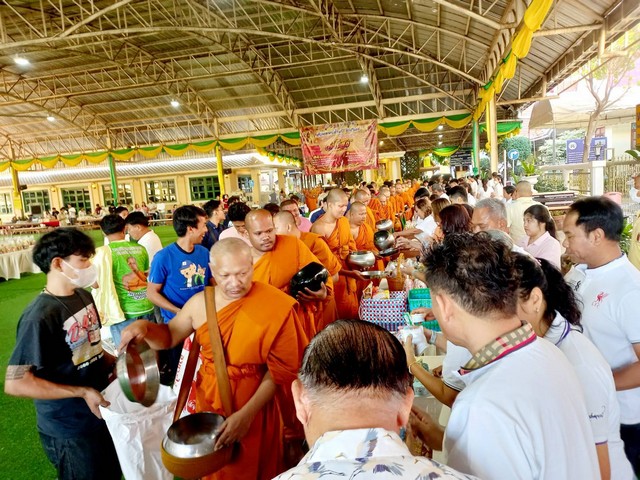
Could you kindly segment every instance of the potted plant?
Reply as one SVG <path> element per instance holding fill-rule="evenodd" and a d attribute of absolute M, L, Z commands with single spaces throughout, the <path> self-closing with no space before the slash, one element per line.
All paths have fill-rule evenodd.
<path fill-rule="evenodd" d="M 527 158 L 528 159 L 520 161 L 523 172 L 521 180 L 525 180 L 535 186 L 538 181 L 539 171 L 536 165 L 536 157 L 532 155 Z"/>

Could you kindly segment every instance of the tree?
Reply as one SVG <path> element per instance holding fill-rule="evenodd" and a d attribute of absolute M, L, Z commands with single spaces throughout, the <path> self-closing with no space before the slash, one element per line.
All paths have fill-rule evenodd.
<path fill-rule="evenodd" d="M 631 86 L 631 76 L 627 75 L 633 68 L 640 55 L 639 29 L 638 26 L 626 33 L 611 45 L 610 51 L 595 58 L 584 67 L 586 84 L 588 89 L 595 101 L 595 108 L 590 114 L 585 136 L 583 156 L 582 162 L 588 162 L 591 139 L 592 139 L 597 125 L 597 121 L 600 115 L 621 99 L 627 92 Z M 615 93 L 613 90 L 620 87 Z"/>
<path fill-rule="evenodd" d="M 400 162 L 401 176 L 404 179 L 420 179 L 420 168 L 422 164 L 421 156 L 419 151 L 413 151 L 411 152 L 406 152 L 404 156 L 402 157 Z"/>
<path fill-rule="evenodd" d="M 531 142 L 527 137 L 521 136 L 514 136 L 503 139 L 499 146 L 499 158 L 502 159 L 504 154 L 503 153 L 504 151 L 517 150 L 519 154 L 519 160 L 525 160 L 530 156 L 532 152 L 532 146 Z"/>

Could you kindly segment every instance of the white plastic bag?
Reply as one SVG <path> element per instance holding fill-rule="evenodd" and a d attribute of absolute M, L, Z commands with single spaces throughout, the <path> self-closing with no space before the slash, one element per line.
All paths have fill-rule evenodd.
<path fill-rule="evenodd" d="M 106 423 L 113 440 L 123 474 L 126 480 L 143 480 L 148 479 L 173 480 L 173 475 L 168 472 L 162 464 L 160 447 L 167 430 L 171 426 L 177 399 L 176 395 L 170 387 L 161 385 L 156 402 L 151 407 L 145 407 L 126 398 L 119 385 L 117 381 L 111 383 L 102 394 L 111 404 L 108 408 L 100 407 L 101 414 Z"/>

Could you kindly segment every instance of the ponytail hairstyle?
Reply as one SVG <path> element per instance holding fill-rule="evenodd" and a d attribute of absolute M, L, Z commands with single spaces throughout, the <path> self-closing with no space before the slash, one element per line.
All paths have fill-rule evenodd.
<path fill-rule="evenodd" d="M 546 207 L 537 204 L 531 206 L 525 210 L 524 215 L 531 215 L 537 222 L 545 224 L 545 229 L 553 238 L 557 238 L 556 235 L 556 226 L 554 221 Z"/>
<path fill-rule="evenodd" d="M 581 321 L 581 314 L 574 291 L 565 281 L 560 271 L 552 264 L 544 259 L 535 259 L 528 255 L 517 253 L 513 253 L 515 260 L 516 279 L 518 283 L 519 297 L 524 300 L 528 299 L 534 287 L 538 287 L 542 291 L 546 304 L 543 318 L 547 326 L 551 325 L 555 317 L 556 311 L 562 315 L 570 324 L 582 331 Z"/>

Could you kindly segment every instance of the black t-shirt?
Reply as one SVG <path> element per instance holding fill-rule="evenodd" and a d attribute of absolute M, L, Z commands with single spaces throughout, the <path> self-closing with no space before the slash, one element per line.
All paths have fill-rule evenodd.
<path fill-rule="evenodd" d="M 99 391 L 103 390 L 108 384 L 109 367 L 101 345 L 99 317 L 91 295 L 82 289 L 76 289 L 74 295 L 63 297 L 57 297 L 44 293 L 35 298 L 23 313 L 18 323 L 16 346 L 8 365 L 33 365 L 35 376 L 59 384 L 92 387 Z M 36 408 L 38 428 L 40 432 L 54 437 L 77 436 L 93 430 L 103 422 L 92 413 L 83 398 L 70 398 L 54 400 L 34 400 Z"/>

